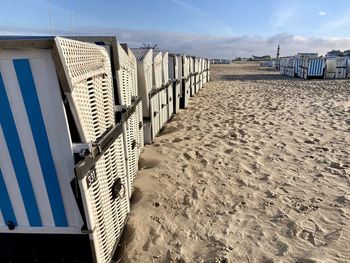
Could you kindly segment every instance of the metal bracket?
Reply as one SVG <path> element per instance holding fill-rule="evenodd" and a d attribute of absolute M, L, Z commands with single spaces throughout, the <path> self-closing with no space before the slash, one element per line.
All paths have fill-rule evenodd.
<path fill-rule="evenodd" d="M 91 153 L 92 145 L 93 144 L 85 143 L 73 143 L 72 148 L 74 156 L 79 160 L 83 159 L 84 158 L 89 154 Z"/>
<path fill-rule="evenodd" d="M 123 112 L 121 120 L 122 122 L 126 122 L 132 115 L 136 110 L 137 105 L 142 101 L 142 98 L 140 97 L 136 97 L 136 98 L 133 103 L 132 105 L 127 108 L 126 108 L 125 112 Z"/>
<path fill-rule="evenodd" d="M 115 122 L 117 123 L 121 122 L 123 118 L 123 113 L 124 115 L 127 110 L 127 106 L 125 105 L 116 105 L 114 106 L 115 116 Z"/>
<path fill-rule="evenodd" d="M 122 125 L 119 123 L 113 127 L 104 134 L 101 138 L 96 141 L 92 143 L 91 152 L 76 164 L 75 168 L 75 172 L 76 176 L 79 180 L 81 180 L 87 175 L 90 170 L 94 168 L 97 162 L 109 148 L 114 142 L 122 133 Z"/>
<path fill-rule="evenodd" d="M 91 230 L 89 229 L 83 229 L 80 231 L 84 234 L 93 234 L 93 233 L 95 230 L 95 228 Z"/>
<path fill-rule="evenodd" d="M 159 91 L 159 89 L 152 89 L 149 93 L 148 95 L 150 100 L 153 96 L 155 96 Z"/>
<path fill-rule="evenodd" d="M 120 112 L 124 113 L 127 109 L 127 106 L 125 105 L 115 105 L 114 108 L 115 112 Z"/>
<path fill-rule="evenodd" d="M 168 82 L 164 85 L 167 87 L 169 87 L 173 82 L 173 80 L 168 80 Z"/>
<path fill-rule="evenodd" d="M 167 84 L 166 82 L 166 84 L 162 84 L 162 86 L 158 89 L 158 93 L 159 92 L 167 88 L 168 87 Z"/>

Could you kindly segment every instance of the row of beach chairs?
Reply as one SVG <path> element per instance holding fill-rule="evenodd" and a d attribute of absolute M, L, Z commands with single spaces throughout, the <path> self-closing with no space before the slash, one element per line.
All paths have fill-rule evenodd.
<path fill-rule="evenodd" d="M 84 262 L 107 263 L 111 262 L 127 221 L 130 210 L 130 202 L 134 189 L 134 180 L 138 170 L 138 161 L 145 143 L 151 143 L 168 120 L 182 108 L 187 108 L 189 97 L 195 95 L 210 79 L 208 59 L 201 58 L 147 48 L 130 49 L 127 44 L 120 44 L 115 37 L 0 37 L 0 248 L 0 262 Z"/>
<path fill-rule="evenodd" d="M 305 79 L 317 78 L 332 79 L 341 79 L 350 78 L 350 57 L 319 58 L 321 57 L 291 57 L 289 58 L 284 58 L 280 59 L 279 64 L 280 74 L 292 77 L 297 77 Z"/>
<path fill-rule="evenodd" d="M 171 54 L 150 48 L 137 48 L 131 50 L 135 55 L 137 60 L 139 73 L 138 77 L 139 89 L 142 97 L 145 135 L 145 143 L 149 144 L 153 142 L 156 136 L 164 126 L 168 120 L 181 109 L 187 108 L 189 98 L 196 94 L 210 78 L 209 71 L 209 60 L 196 57 L 176 54 Z"/>

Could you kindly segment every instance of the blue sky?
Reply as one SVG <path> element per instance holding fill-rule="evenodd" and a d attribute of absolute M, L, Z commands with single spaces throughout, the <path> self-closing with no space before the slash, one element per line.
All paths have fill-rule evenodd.
<path fill-rule="evenodd" d="M 157 41 L 167 49 L 176 36 L 184 38 L 179 41 L 179 47 L 186 48 L 190 41 L 199 41 L 203 45 L 205 40 L 217 42 L 220 46 L 227 47 L 227 53 L 220 53 L 221 56 L 231 56 L 265 51 L 262 47 L 266 46 L 266 53 L 272 52 L 275 48 L 269 47 L 269 43 L 274 45 L 278 42 L 283 42 L 287 46 L 291 44 L 285 41 L 291 38 L 298 43 L 308 45 L 318 42 L 314 40 L 327 41 L 330 47 L 346 48 L 350 37 L 350 0 L 266 0 L 262 1 L 254 0 L 156 0 L 132 1 L 106 0 L 102 1 L 92 0 L 52 0 L 52 17 L 54 34 L 70 34 L 72 30 L 71 15 L 73 11 L 75 34 L 120 34 L 124 41 L 130 41 L 136 45 L 142 42 L 152 42 L 151 37 L 157 36 Z M 0 0 L 1 11 L 0 22 L 0 34 L 49 34 L 49 0 Z M 243 46 L 242 51 L 236 46 L 230 46 L 238 39 Z M 324 42 L 321 48 L 313 47 L 322 53 L 328 46 Z M 244 45 L 244 40 L 250 42 L 249 50 Z M 135 34 L 141 35 L 135 40 Z M 291 47 L 289 52 L 295 52 Z M 260 45 L 260 49 L 253 46 Z M 309 49 L 313 46 L 304 47 Z"/>

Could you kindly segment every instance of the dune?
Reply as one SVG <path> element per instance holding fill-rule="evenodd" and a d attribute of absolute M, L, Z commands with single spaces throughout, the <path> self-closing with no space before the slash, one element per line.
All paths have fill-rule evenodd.
<path fill-rule="evenodd" d="M 120 245 L 118 262 L 327 262 L 350 262 L 350 80 L 310 80 L 290 79 L 272 71 L 259 68 L 256 64 L 247 64 L 211 65 L 212 80 L 194 97 L 190 99 L 189 108 L 180 112 L 168 123 L 152 145 L 146 146 L 141 157 L 140 168 L 136 181 L 130 217 Z"/>

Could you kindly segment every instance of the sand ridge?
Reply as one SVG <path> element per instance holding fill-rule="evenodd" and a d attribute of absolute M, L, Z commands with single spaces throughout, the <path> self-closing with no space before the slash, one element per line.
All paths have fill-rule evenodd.
<path fill-rule="evenodd" d="M 154 144 L 145 147 L 140 163 L 141 169 L 136 180 L 131 215 L 121 245 L 120 262 L 350 262 L 350 98 L 350 80 L 310 80 L 290 79 L 272 71 L 260 69 L 256 64 L 234 64 L 230 65 L 211 65 L 212 80 L 190 101 L 189 108 L 177 114 L 156 139 Z"/>

